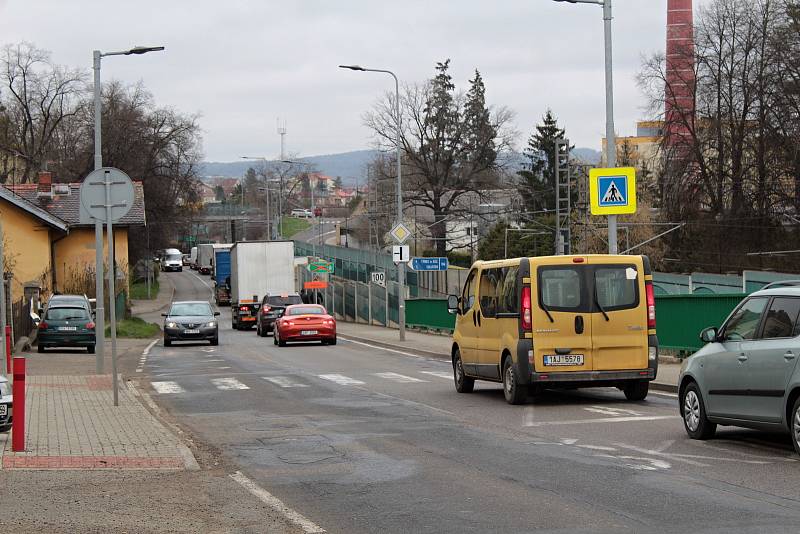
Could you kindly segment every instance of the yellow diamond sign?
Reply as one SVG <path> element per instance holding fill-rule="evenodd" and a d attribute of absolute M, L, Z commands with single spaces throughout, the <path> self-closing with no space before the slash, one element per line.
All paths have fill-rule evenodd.
<path fill-rule="evenodd" d="M 401 244 L 405 242 L 412 235 L 410 230 L 402 223 L 398 223 L 391 229 L 390 234 L 394 239 L 397 243 Z"/>

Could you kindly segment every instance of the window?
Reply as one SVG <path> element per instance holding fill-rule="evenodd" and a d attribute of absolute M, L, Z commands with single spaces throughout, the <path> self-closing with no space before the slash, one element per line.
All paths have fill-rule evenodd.
<path fill-rule="evenodd" d="M 326 310 L 321 306 L 297 306 L 289 309 L 288 315 L 294 316 L 299 315 L 326 315 Z"/>
<path fill-rule="evenodd" d="M 548 268 L 539 268 L 539 287 L 540 303 L 551 310 L 575 311 L 582 308 L 582 271 L 577 268 L 567 267 L 556 267 Z"/>
<path fill-rule="evenodd" d="M 800 314 L 800 299 L 784 297 L 777 297 L 773 299 L 765 318 L 761 337 L 766 339 L 773 338 L 784 338 L 793 337 L 800 334 L 797 323 L 798 312 Z"/>
<path fill-rule="evenodd" d="M 499 290 L 503 282 L 502 276 L 505 274 L 502 269 L 496 268 L 483 270 L 481 274 L 479 289 L 479 299 L 481 311 L 484 316 L 489 318 L 496 317 L 498 310 Z"/>
<path fill-rule="evenodd" d="M 763 311 L 766 306 L 768 298 L 753 298 L 746 301 L 738 308 L 730 318 L 724 329 L 724 340 L 736 341 L 754 339 L 760 320 Z"/>
<path fill-rule="evenodd" d="M 599 266 L 595 268 L 595 289 L 598 304 L 606 311 L 633 308 L 638 307 L 638 273 L 634 265 L 621 265 L 617 266 Z"/>
<path fill-rule="evenodd" d="M 499 304 L 498 313 L 509 314 L 519 314 L 518 281 L 517 282 L 518 266 L 503 269 L 504 273 L 502 286 L 499 291 Z"/>
<path fill-rule="evenodd" d="M 272 306 L 286 306 L 298 304 L 303 304 L 301 297 L 297 295 L 289 295 L 287 296 L 269 296 L 264 298 L 264 304 Z"/>
<path fill-rule="evenodd" d="M 475 281 L 477 271 L 473 270 L 469 275 L 465 283 L 464 289 L 462 295 L 462 312 L 466 312 L 467 310 L 471 309 L 474 303 L 474 299 Z"/>
<path fill-rule="evenodd" d="M 169 315 L 174 316 L 208 316 L 213 315 L 210 306 L 206 303 L 181 303 L 179 304 L 174 304 L 171 309 Z"/>
<path fill-rule="evenodd" d="M 73 308 L 64 307 L 60 308 L 49 308 L 46 315 L 46 320 L 56 321 L 77 320 L 84 320 L 89 318 L 85 308 Z"/>

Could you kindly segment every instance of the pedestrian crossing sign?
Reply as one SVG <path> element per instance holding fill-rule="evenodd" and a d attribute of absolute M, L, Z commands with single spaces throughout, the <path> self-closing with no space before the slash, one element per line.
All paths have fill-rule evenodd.
<path fill-rule="evenodd" d="M 628 167 L 624 168 L 606 168 L 590 170 L 590 202 L 592 215 L 615 215 L 635 213 L 637 208 L 635 170 L 634 168 Z"/>

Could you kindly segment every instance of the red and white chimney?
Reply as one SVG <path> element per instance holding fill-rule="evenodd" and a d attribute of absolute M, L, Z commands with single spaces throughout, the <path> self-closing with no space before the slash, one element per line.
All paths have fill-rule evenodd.
<path fill-rule="evenodd" d="M 695 66 L 693 20 L 693 9 L 692 0 L 668 0 L 667 9 L 666 79 L 665 118 L 667 125 L 665 133 L 669 145 L 681 144 L 689 134 L 688 124 L 693 123 L 695 112 L 694 98 L 695 78 Z"/>
<path fill-rule="evenodd" d="M 52 198 L 53 194 L 52 189 L 52 173 L 47 171 L 41 171 L 38 173 L 37 192 L 37 197 L 47 197 Z"/>

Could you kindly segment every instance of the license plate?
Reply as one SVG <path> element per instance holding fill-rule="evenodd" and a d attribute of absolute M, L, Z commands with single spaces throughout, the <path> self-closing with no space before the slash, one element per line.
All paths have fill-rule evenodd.
<path fill-rule="evenodd" d="M 301 335 L 306 335 L 304 336 L 313 335 L 317 335 L 318 333 L 318 331 L 314 330 L 303 330 L 305 331 L 301 331 Z"/>
<path fill-rule="evenodd" d="M 565 355 L 544 355 L 544 366 L 580 366 L 584 364 L 584 354 L 567 354 Z"/>
<path fill-rule="evenodd" d="M 8 406 L 4 404 L 0 405 L 0 417 L 4 417 L 7 416 L 7 412 Z"/>
<path fill-rule="evenodd" d="M 200 333 L 199 329 L 188 329 L 183 331 L 184 334 L 198 334 Z"/>
<path fill-rule="evenodd" d="M 61 331 L 76 331 L 77 329 L 77 327 L 59 327 L 58 330 Z"/>

